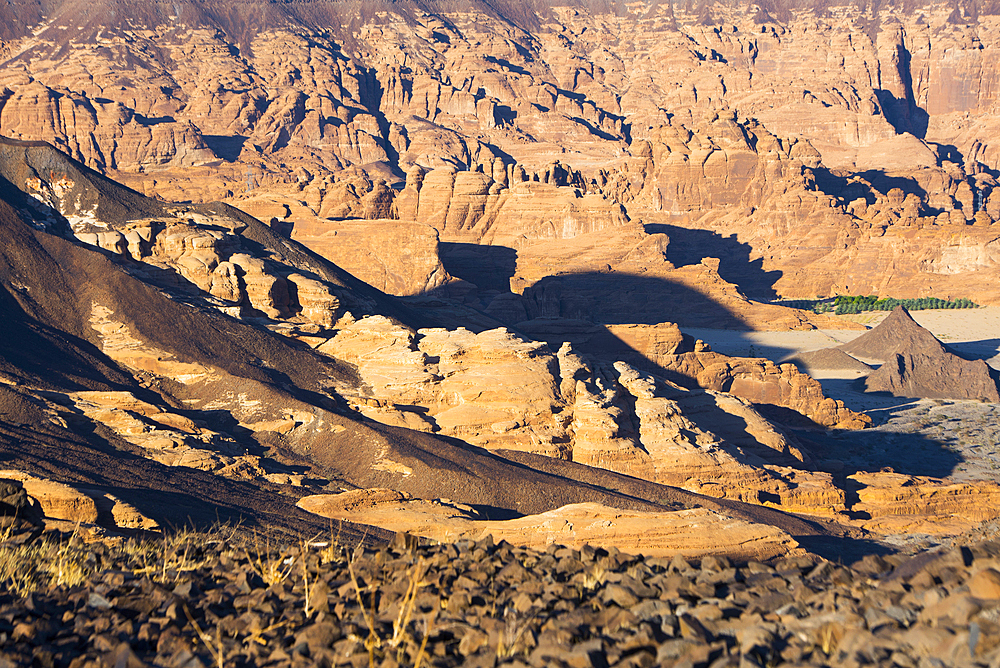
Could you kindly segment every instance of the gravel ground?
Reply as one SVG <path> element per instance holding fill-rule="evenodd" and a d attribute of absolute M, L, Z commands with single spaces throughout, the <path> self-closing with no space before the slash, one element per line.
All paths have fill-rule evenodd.
<path fill-rule="evenodd" d="M 611 666 L 853 666 L 868 665 L 936 667 L 945 665 L 996 666 L 1000 658 L 1000 542 L 944 549 L 913 556 L 869 556 L 850 567 L 809 556 L 769 563 L 733 564 L 716 556 L 699 560 L 642 558 L 596 548 L 531 550 L 485 541 L 421 546 L 402 537 L 386 548 L 345 550 L 329 543 L 302 542 L 274 549 L 221 531 L 210 534 L 185 534 L 150 543 L 82 544 L 76 538 L 0 546 L 1 564 L 33 547 L 41 556 L 33 592 L 21 577 L 0 594 L 0 666 L 156 666 L 195 668 L 201 666 Z"/>

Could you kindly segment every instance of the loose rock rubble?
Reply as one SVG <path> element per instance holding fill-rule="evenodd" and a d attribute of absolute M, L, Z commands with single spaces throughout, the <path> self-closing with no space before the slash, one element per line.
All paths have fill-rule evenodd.
<path fill-rule="evenodd" d="M 575 550 L 553 545 L 544 551 L 516 548 L 490 539 L 423 546 L 401 533 L 390 547 L 345 549 L 331 542 L 306 542 L 275 549 L 259 538 L 246 540 L 220 532 L 171 536 L 159 543 L 81 544 L 75 536 L 50 548 L 81 574 L 75 582 L 33 591 L 22 592 L 8 577 L 0 602 L 0 666 L 249 666 L 364 665 L 517 666 L 766 666 L 796 665 L 993 666 L 1000 658 L 1000 542 L 923 553 L 915 557 L 870 555 L 849 567 L 810 556 L 736 564 L 712 555 L 693 563 L 680 558 L 642 558 L 588 546 Z M 0 553 L 7 564 L 14 549 L 4 545 Z"/>

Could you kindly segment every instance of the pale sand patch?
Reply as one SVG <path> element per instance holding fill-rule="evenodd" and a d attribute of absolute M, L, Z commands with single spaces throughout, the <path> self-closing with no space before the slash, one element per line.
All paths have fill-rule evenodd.
<path fill-rule="evenodd" d="M 717 352 L 737 356 L 765 357 L 777 362 L 799 353 L 837 346 L 855 339 L 865 332 L 846 330 L 773 331 L 746 332 L 697 328 L 682 328 L 683 333 L 706 342 Z M 985 360 L 994 368 L 1000 369 L 1000 305 L 973 309 L 943 309 L 912 311 L 911 315 L 916 322 L 930 331 L 939 339 L 964 355 L 972 355 Z M 881 311 L 838 317 L 874 327 L 890 313 Z M 825 375 L 823 377 L 857 378 L 857 374 L 853 372 L 845 376 Z"/>
<path fill-rule="evenodd" d="M 798 353 L 833 347 L 846 343 L 861 335 L 865 331 L 842 330 L 757 331 L 751 332 L 684 327 L 682 332 L 709 344 L 714 351 L 731 356 L 752 357 L 765 357 L 776 362 Z"/>

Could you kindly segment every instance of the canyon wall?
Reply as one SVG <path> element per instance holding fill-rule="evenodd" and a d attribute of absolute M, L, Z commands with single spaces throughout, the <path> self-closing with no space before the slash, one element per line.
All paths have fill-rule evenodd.
<path fill-rule="evenodd" d="M 303 221 L 298 237 L 308 243 L 322 235 L 326 219 L 398 219 L 432 226 L 443 243 L 498 245 L 518 252 L 516 293 L 553 273 L 616 266 L 614 254 L 592 252 L 540 267 L 531 258 L 538 244 L 602 237 L 635 248 L 664 233 L 674 248 L 623 274 L 721 259 L 722 277 L 756 299 L 869 292 L 900 297 L 931 295 L 996 302 L 989 286 L 997 274 L 1000 203 L 995 74 L 1000 21 L 986 5 L 925 4 L 874 11 L 851 3 L 771 7 L 730 3 L 697 9 L 658 3 L 610 11 L 599 3 L 567 2 L 562 7 L 477 3 L 460 12 L 446 4 L 373 6 L 332 3 L 264 3 L 258 16 L 239 2 L 213 9 L 178 2 L 174 15 L 126 4 L 99 27 L 79 3 L 66 1 L 43 16 L 13 4 L 0 54 L 0 133 L 13 138 L 50 141 L 68 154 L 149 194 L 176 200 L 222 200 L 288 222 Z M 402 294 L 435 289 L 424 273 L 406 286 L 382 271 L 371 280 Z"/>

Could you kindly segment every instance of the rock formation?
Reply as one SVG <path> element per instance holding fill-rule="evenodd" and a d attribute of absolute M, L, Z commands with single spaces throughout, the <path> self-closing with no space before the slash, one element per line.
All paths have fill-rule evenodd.
<path fill-rule="evenodd" d="M 758 412 L 779 406 L 793 411 L 803 423 L 842 428 L 864 428 L 871 420 L 824 396 L 818 383 L 787 366 L 780 369 L 765 360 L 735 359 L 705 351 L 638 357 L 639 362 L 654 359 L 654 374 L 642 372 L 621 360 L 617 349 L 603 350 L 603 360 L 592 364 L 567 341 L 550 340 L 551 347 L 519 337 L 502 328 L 475 334 L 466 330 L 422 329 L 414 332 L 378 315 L 343 325 L 317 350 L 357 366 L 362 391 L 343 394 L 349 403 L 363 414 L 381 422 L 459 438 L 478 445 L 557 457 L 707 494 L 824 515 L 844 508 L 843 494 L 827 475 L 781 469 L 780 464 L 803 465 L 794 439 Z M 655 373 L 677 376 L 690 390 L 673 383 Z M 676 351 L 685 344 L 675 325 L 677 340 L 669 350 Z"/>
<path fill-rule="evenodd" d="M 37 509 L 47 528 L 65 529 L 70 528 L 75 531 L 81 531 L 93 537 L 107 535 L 105 530 L 139 529 L 153 532 L 160 528 L 157 522 L 145 516 L 131 504 L 122 501 L 113 495 L 96 489 L 82 488 L 16 471 L 7 470 L 0 473 L 7 481 L 16 481 L 21 485 L 26 495 L 37 505 Z"/>
<path fill-rule="evenodd" d="M 875 328 L 850 342 L 839 347 L 841 351 L 864 360 L 880 362 L 881 366 L 865 378 L 865 390 L 873 392 L 887 392 L 896 396 L 962 399 L 977 399 L 1000 403 L 995 372 L 981 360 L 964 360 L 951 352 L 929 332 L 914 321 L 904 307 L 899 306 Z"/>
<path fill-rule="evenodd" d="M 989 9 L 958 12 L 931 5 L 873 12 L 848 2 L 817 8 L 795 5 L 769 13 L 733 0 L 706 11 L 662 5 L 616 10 L 576 0 L 557 8 L 505 1 L 475 5 L 466 12 L 394 2 L 389 9 L 284 3 L 257 15 L 244 2 L 209 11 L 194 2 L 177 4 L 186 26 L 137 6 L 87 6 L 108 20 L 95 29 L 78 1 L 47 17 L 20 5 L 4 7 L 4 59 L 0 74 L 0 134 L 21 139 L 52 141 L 63 151 L 152 195 L 191 202 L 224 199 L 256 215 L 285 221 L 393 218 L 433 226 L 445 243 L 492 244 L 517 251 L 519 276 L 532 286 L 542 278 L 532 265 L 550 240 L 578 247 L 590 235 L 628 239 L 668 232 L 675 266 L 696 265 L 705 256 L 722 260 L 722 277 L 754 297 L 876 293 L 900 297 L 967 297 L 993 304 L 998 255 L 994 223 L 1000 215 L 997 148 L 988 139 L 998 125 L 994 88 L 985 80 L 1000 33 Z M 578 258 L 592 272 L 616 265 L 615 252 Z M 684 247 L 699 250 L 677 262 Z"/>
<path fill-rule="evenodd" d="M 317 218 L 307 219 L 296 217 L 292 238 L 305 244 L 312 250 L 369 284 L 388 294 L 405 296 L 432 292 L 448 284 L 453 280 L 442 264 L 439 249 L 439 234 L 433 227 L 396 220 L 373 221 L 361 220 L 334 222 Z"/>
<path fill-rule="evenodd" d="M 721 555 L 731 558 L 764 560 L 781 556 L 791 556 L 802 551 L 788 535 L 775 529 L 727 517 L 724 513 L 702 508 L 661 513 L 645 512 L 626 512 L 591 503 L 570 505 L 541 514 L 506 520 L 489 520 L 470 507 L 445 500 L 421 500 L 388 490 L 371 489 L 302 497 L 298 506 L 326 518 L 374 525 L 443 542 L 463 540 L 481 540 L 490 535 L 494 541 L 539 549 L 555 544 L 578 549 L 597 542 L 629 553 L 663 557 Z M 719 541 L 717 532 L 724 534 L 726 542 Z"/>
<path fill-rule="evenodd" d="M 955 533 L 958 527 L 975 525 L 992 518 L 991 508 L 1000 500 L 1000 486 L 995 481 L 970 483 L 946 483 L 930 478 L 884 471 L 851 475 L 851 479 L 863 486 L 858 490 L 859 502 L 853 506 L 855 511 L 869 517 L 862 522 L 866 528 L 884 534 L 928 533 L 945 535 Z"/>
<path fill-rule="evenodd" d="M 787 365 L 718 355 L 668 323 L 600 326 L 581 321 L 537 318 L 523 323 L 540 341 L 504 328 L 465 329 L 428 326 L 437 309 L 399 303 L 233 208 L 165 204 L 125 191 L 43 146 L 4 142 L 2 172 L 10 182 L 24 182 L 24 195 L 11 194 L 5 221 L 5 305 L 15 332 L 3 357 L 12 418 L 87 449 L 85 434 L 97 433 L 138 458 L 150 480 L 162 480 L 164 466 L 179 480 L 206 474 L 214 481 L 302 487 L 302 494 L 334 481 L 343 488 L 387 487 L 422 498 L 444 497 L 534 514 L 579 502 L 656 513 L 658 501 L 674 495 L 684 507 L 700 504 L 741 521 L 781 522 L 760 506 L 847 520 L 851 503 L 841 482 L 816 468 L 799 437 L 781 425 L 863 428 L 868 419 L 823 396 L 817 383 Z M 61 484 L 98 486 L 96 473 L 68 480 L 58 471 L 37 470 L 37 451 L 21 442 L 12 466 Z M 111 507 L 134 507 L 134 516 L 161 523 L 169 518 L 147 502 L 118 490 L 89 497 Z M 52 346 L 30 322 L 91 342 L 94 353 L 65 342 L 58 353 L 37 357 Z M 23 174 L 41 164 L 57 179 L 27 182 Z M 502 457 L 465 445 L 486 446 Z M 583 482 L 602 475 L 600 485 Z"/>
<path fill-rule="evenodd" d="M 944 359 L 934 351 L 926 352 L 897 352 L 882 366 L 865 379 L 865 389 L 870 392 L 886 392 L 895 396 L 956 399 L 973 399 L 992 402 L 1000 401 L 994 372 L 981 360 L 968 361 L 953 357 Z"/>
<path fill-rule="evenodd" d="M 996 302 L 999 155 L 989 139 L 998 126 L 991 63 L 1000 34 L 992 10 L 927 6 L 873 9 L 856 6 L 753 8 L 732 1 L 699 8 L 662 4 L 609 8 L 575 0 L 560 8 L 503 0 L 456 9 L 448 5 L 308 3 L 176 3 L 170 16 L 135 4 L 66 1 L 49 14 L 23 3 L 0 7 L 0 135 L 0 149 L 1 305 L 12 334 L 2 346 L 3 446 L 14 468 L 64 484 L 96 485 L 114 453 L 128 453 L 126 472 L 149 479 L 157 494 L 246 506 L 290 532 L 317 524 L 282 495 L 376 487 L 532 515 L 583 502 L 634 512 L 658 512 L 656 495 L 677 494 L 686 508 L 717 498 L 773 524 L 791 521 L 761 505 L 855 522 L 856 486 L 880 486 L 819 470 L 802 429 L 859 428 L 870 424 L 790 365 L 720 355 L 680 334 L 682 327 L 807 329 L 835 325 L 832 318 L 765 303 L 774 297 L 870 292 L 901 297 L 932 295 Z M 1000 400 L 983 363 L 965 363 L 913 334 L 909 350 L 888 349 L 868 388 L 941 397 L 952 392 L 935 373 L 966 385 L 959 396 Z M 159 523 L 171 515 L 118 484 L 108 493 Z M 42 453 L 55 442 L 79 471 L 47 470 Z"/>
<path fill-rule="evenodd" d="M 686 390 L 640 374 L 626 364 L 591 366 L 568 346 L 559 352 L 500 328 L 478 332 L 427 326 L 431 314 L 399 303 L 235 209 L 217 205 L 185 206 L 152 201 L 106 180 L 46 146 L 0 141 L 0 174 L 24 190 L 6 190 L 0 203 L 2 302 L 10 336 L 0 342 L 1 445 L 13 469 L 79 490 L 97 515 L 132 506 L 137 517 L 163 524 L 173 512 L 155 501 L 180 487 L 233 510 L 252 503 L 259 518 L 287 511 L 287 503 L 272 487 L 387 487 L 425 498 L 443 497 L 531 514 L 581 502 L 654 513 L 663 499 L 725 511 L 726 517 L 794 527 L 795 536 L 814 531 L 758 504 L 828 512 L 843 496 L 825 479 L 827 493 L 805 499 L 790 480 L 797 474 L 764 469 L 770 453 L 783 463 L 795 458 L 795 445 L 748 403 L 721 393 Z M 583 482 L 594 470 L 571 460 L 578 430 L 581 458 L 620 472 L 622 459 L 605 452 L 598 423 L 622 433 L 619 444 L 645 479 L 643 491 L 619 492 L 637 481 L 606 470 L 601 486 Z M 100 488 L 124 452 L 122 475 L 147 479 L 148 489 L 114 487 L 93 497 L 85 489 Z M 693 424 L 684 413 L 707 410 L 738 416 L 716 434 Z M 658 484 L 667 480 L 758 505 L 714 505 L 712 499 Z M 469 444 L 547 455 L 525 467 Z M 672 468 L 661 455 L 672 447 L 697 458 Z M 278 526 L 311 526 L 304 514 L 285 514 Z M 53 441 L 65 463 L 51 462 Z M 248 487 L 226 502 L 236 484 Z M 729 479 L 719 475 L 735 464 Z"/>
<path fill-rule="evenodd" d="M 28 495 L 22 482 L 10 477 L 0 479 L 0 527 L 8 540 L 18 533 L 25 531 L 33 532 L 38 526 L 43 515 L 37 501 Z"/>
<path fill-rule="evenodd" d="M 842 403 L 825 397 L 819 383 L 787 364 L 777 365 L 765 359 L 733 358 L 713 352 L 702 342 L 687 336 L 673 323 L 596 326 L 583 322 L 568 322 L 557 320 L 538 320 L 520 324 L 522 328 L 537 338 L 548 341 L 553 347 L 564 341 L 571 342 L 576 350 L 606 361 L 625 360 L 688 388 L 726 392 L 763 406 L 777 406 L 793 409 L 823 427 L 862 428 L 870 422 L 866 417 L 848 409 Z"/>
<path fill-rule="evenodd" d="M 424 497 L 435 493 L 472 502 L 510 503 L 509 490 L 472 484 L 457 490 L 428 462 L 380 435 L 382 427 L 361 424 L 334 409 L 338 402 L 378 422 L 410 430 L 407 439 L 483 468 L 479 480 L 504 479 L 504 465 L 435 440 L 437 434 L 507 452 L 520 451 L 586 464 L 715 497 L 846 519 L 850 504 L 843 488 L 830 474 L 816 471 L 798 438 L 768 416 L 798 415 L 799 425 L 863 428 L 868 419 L 823 396 L 818 384 L 789 365 L 718 355 L 671 324 L 595 325 L 589 322 L 538 318 L 522 322 L 523 329 L 549 345 L 500 328 L 475 330 L 415 326 L 427 316 L 405 308 L 231 209 L 164 205 L 108 188 L 94 196 L 91 174 L 36 147 L 7 144 L 6 174 L 19 179 L 19 165 L 45 163 L 59 172 L 58 189 L 47 181 L 24 183 L 28 193 L 48 192 L 47 206 L 27 198 L 17 205 L 36 227 L 32 241 L 11 221 L 12 239 L 26 247 L 39 243 L 75 259 L 64 264 L 93 277 L 77 285 L 156 285 L 158 311 L 173 312 L 192 323 L 185 329 L 151 327 L 113 292 L 84 299 L 73 328 L 94 339 L 97 349 L 133 374 L 142 385 L 59 390 L 23 388 L 59 423 L 72 430 L 82 420 L 104 430 L 151 461 L 240 480 L 308 486 L 310 476 L 337 476 L 358 487 L 386 485 Z M 260 371 L 265 363 L 299 384 L 324 390 L 327 401 L 291 397 Z M 290 474 L 267 451 L 276 443 L 313 461 L 315 474 Z M 331 446 L 341 438 L 345 448 L 356 438 L 373 439 L 371 448 L 353 452 L 349 467 Z M 566 491 L 566 502 L 594 501 L 607 505 L 612 497 Z M 41 284 L 21 267 L 9 280 L 11 286 Z M 133 197 L 141 217 L 130 219 L 114 205 Z M 222 410 L 252 439 L 204 413 Z M 276 343 L 270 331 L 307 345 L 297 352 Z M 232 334 L 202 340 L 203 321 Z M 539 483 L 549 475 L 538 459 L 534 461 Z M 160 399 L 139 397 L 150 387 L 164 393 Z M 218 346 L 254 346 L 234 353 Z M 193 417 L 170 406 L 180 400 Z M 254 250 L 263 242 L 270 250 L 266 255 Z"/>

